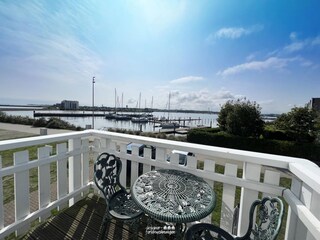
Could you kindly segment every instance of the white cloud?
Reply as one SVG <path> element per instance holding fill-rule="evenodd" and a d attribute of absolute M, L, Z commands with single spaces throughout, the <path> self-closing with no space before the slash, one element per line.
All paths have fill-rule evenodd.
<path fill-rule="evenodd" d="M 253 59 L 257 56 L 255 54 L 251 54 L 247 56 L 246 59 L 248 61 L 254 60 Z"/>
<path fill-rule="evenodd" d="M 284 51 L 287 52 L 294 52 L 302 50 L 307 44 L 306 42 L 295 42 L 293 43 L 292 43 L 284 47 Z"/>
<path fill-rule="evenodd" d="M 227 27 L 219 29 L 218 31 L 209 35 L 206 40 L 209 42 L 215 41 L 213 40 L 215 39 L 219 39 L 223 38 L 228 39 L 237 39 L 244 36 L 249 35 L 253 33 L 261 31 L 263 28 L 263 26 L 261 25 L 255 25 L 247 28 L 241 27 Z"/>
<path fill-rule="evenodd" d="M 289 36 L 289 38 L 293 41 L 297 39 L 297 33 L 295 32 L 291 32 Z"/>
<path fill-rule="evenodd" d="M 285 68 L 288 64 L 289 63 L 300 59 L 296 58 L 283 58 L 271 57 L 263 61 L 254 61 L 230 67 L 222 71 L 220 71 L 216 74 L 223 76 L 233 75 L 236 74 L 248 71 L 260 71 L 270 69 L 281 69 Z"/>
<path fill-rule="evenodd" d="M 244 96 L 240 95 L 236 95 L 229 91 L 224 89 L 220 89 L 219 91 L 215 92 L 210 91 L 207 89 L 203 89 L 199 91 L 184 92 L 182 91 L 172 91 L 170 95 L 171 96 L 170 101 L 170 105 L 172 109 L 201 109 L 205 110 L 209 108 L 212 109 L 219 110 L 221 104 L 223 104 L 228 100 L 239 98 Z"/>
<path fill-rule="evenodd" d="M 311 44 L 312 46 L 319 45 L 320 45 L 320 36 L 315 37 L 317 38 L 312 39 Z"/>
<path fill-rule="evenodd" d="M 260 105 L 267 105 L 275 103 L 274 102 L 274 100 L 273 99 L 270 99 L 266 100 L 261 100 L 256 102 Z"/>
<path fill-rule="evenodd" d="M 183 84 L 192 82 L 196 82 L 204 80 L 204 78 L 203 77 L 195 76 L 188 76 L 184 77 L 176 79 L 170 81 L 171 84 Z"/>
<path fill-rule="evenodd" d="M 307 38 L 302 40 L 297 40 L 297 37 L 295 36 L 293 37 L 291 32 L 290 37 L 290 38 L 293 42 L 283 48 L 283 51 L 286 53 L 291 53 L 301 51 L 307 48 L 310 48 L 320 45 L 320 36 L 315 37 L 311 38 Z"/>

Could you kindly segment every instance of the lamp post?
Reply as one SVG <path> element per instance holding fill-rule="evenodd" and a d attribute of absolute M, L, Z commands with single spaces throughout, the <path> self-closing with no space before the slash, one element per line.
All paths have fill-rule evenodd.
<path fill-rule="evenodd" d="M 94 89 L 95 77 L 93 77 L 92 82 L 92 129 L 94 129 Z"/>

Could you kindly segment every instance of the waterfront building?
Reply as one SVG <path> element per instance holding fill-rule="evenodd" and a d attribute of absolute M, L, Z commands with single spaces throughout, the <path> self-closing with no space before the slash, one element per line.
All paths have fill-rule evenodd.
<path fill-rule="evenodd" d="M 307 105 L 309 109 L 312 109 L 316 111 L 320 112 L 320 98 L 312 98 Z"/>
<path fill-rule="evenodd" d="M 61 103 L 60 109 L 65 110 L 75 110 L 79 109 L 79 101 L 63 100 Z"/>

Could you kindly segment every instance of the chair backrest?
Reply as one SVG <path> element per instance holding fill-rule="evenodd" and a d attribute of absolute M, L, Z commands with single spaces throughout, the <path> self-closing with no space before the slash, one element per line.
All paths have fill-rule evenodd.
<path fill-rule="evenodd" d="M 112 154 L 107 153 L 103 153 L 99 155 L 94 164 L 94 179 L 96 186 L 100 189 L 107 201 L 109 200 L 112 195 L 120 189 L 125 190 L 125 188 L 120 184 L 119 180 L 119 176 L 121 171 L 122 165 L 121 161 L 119 158 Z"/>
<path fill-rule="evenodd" d="M 254 201 L 250 209 L 249 217 L 250 217 L 249 221 L 249 225 L 247 233 L 242 237 L 237 237 L 234 239 L 241 240 L 247 239 L 262 240 L 274 240 L 278 236 L 282 221 L 284 210 L 284 206 L 282 200 L 276 197 L 270 198 L 272 197 L 264 197 L 263 199 Z M 255 210 L 257 210 L 256 213 L 256 218 L 255 215 Z M 255 224 L 253 227 L 253 222 Z"/>

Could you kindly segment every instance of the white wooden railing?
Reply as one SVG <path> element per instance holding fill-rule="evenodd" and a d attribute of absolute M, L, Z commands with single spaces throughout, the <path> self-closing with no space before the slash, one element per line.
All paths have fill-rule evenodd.
<path fill-rule="evenodd" d="M 271 195 L 282 196 L 288 204 L 288 213 L 286 217 L 285 234 L 285 239 L 291 240 L 310 239 L 320 239 L 320 168 L 308 160 L 281 156 L 194 144 L 94 130 L 88 130 L 82 132 L 61 134 L 10 140 L 0 142 L 0 240 L 14 232 L 19 235 L 28 231 L 31 222 L 35 220 L 44 221 L 50 215 L 50 211 L 57 208 L 61 209 L 66 206 L 71 206 L 85 195 L 94 185 L 90 178 L 92 171 L 92 162 L 98 154 L 104 151 L 116 154 L 123 162 L 123 166 L 120 179 L 122 184 L 130 186 L 138 176 L 141 163 L 143 172 L 161 168 L 171 168 L 190 172 L 203 178 L 214 187 L 220 182 L 223 187 L 222 195 L 216 200 L 221 201 L 221 209 L 215 209 L 214 214 L 220 216 L 220 226 L 231 233 L 234 206 L 238 201 L 236 189 L 240 189 L 240 204 L 238 234 L 243 234 L 247 228 L 248 220 L 248 214 L 251 203 L 261 195 Z M 188 166 L 179 165 L 178 155 L 173 154 L 168 163 L 167 158 L 173 149 L 192 152 L 195 156 L 188 156 Z M 127 154 L 127 144 L 131 142 L 150 145 L 156 148 L 155 159 L 152 159 L 152 152 L 150 148 L 145 148 L 142 157 L 137 147 L 133 147 L 132 154 Z M 34 192 L 30 192 L 30 169 L 36 169 L 38 173 L 38 189 Z M 4 202 L 9 177 L 13 178 L 14 194 L 13 202 Z M 280 184 L 280 177 L 288 178 L 292 181 L 290 189 Z M 31 145 L 36 147 L 38 153 L 36 159 L 29 159 Z M 128 160 L 132 162 L 130 173 L 126 173 Z M 15 207 L 12 211 L 14 218 L 10 219 L 9 209 L 11 205 Z M 49 180 L 52 175 L 57 178 L 53 182 Z M 203 220 L 211 222 L 211 216 Z M 13 164 L 7 165 L 11 157 Z M 34 202 L 38 203 L 37 207 L 33 209 Z M 8 156 L 9 151 L 13 152 L 12 156 Z"/>

